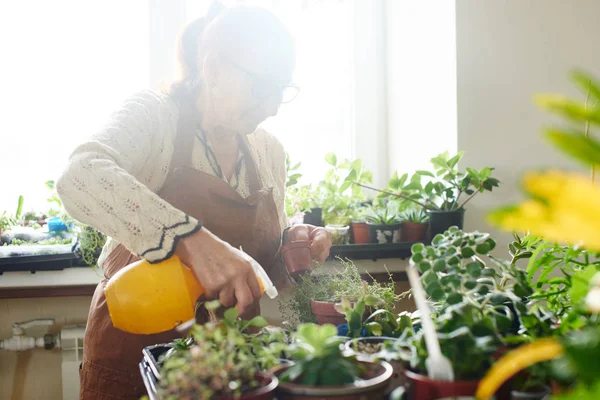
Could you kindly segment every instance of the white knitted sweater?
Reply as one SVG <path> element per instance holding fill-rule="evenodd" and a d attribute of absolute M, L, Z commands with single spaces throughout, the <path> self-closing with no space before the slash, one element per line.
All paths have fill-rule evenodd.
<path fill-rule="evenodd" d="M 157 195 L 165 181 L 174 149 L 174 142 L 177 131 L 178 107 L 169 96 L 150 91 L 143 91 L 132 96 L 112 115 L 108 123 L 88 140 L 76 148 L 70 157 L 68 166 L 57 182 L 57 191 L 68 213 L 77 220 L 93 227 L 110 236 L 99 260 L 100 267 L 107 256 L 120 242 L 133 253 L 151 261 L 163 260 L 174 247 L 176 238 L 191 233 L 197 226 L 199 222 L 168 204 Z M 285 167 L 285 153 L 282 145 L 275 137 L 259 128 L 255 133 L 249 135 L 249 142 L 264 187 L 272 187 L 282 230 L 288 225 L 284 204 L 286 174 Z M 201 141 L 196 139 L 193 151 L 193 168 L 215 175 Z M 245 163 L 242 164 L 236 191 L 246 198 L 249 194 L 249 185 Z"/>

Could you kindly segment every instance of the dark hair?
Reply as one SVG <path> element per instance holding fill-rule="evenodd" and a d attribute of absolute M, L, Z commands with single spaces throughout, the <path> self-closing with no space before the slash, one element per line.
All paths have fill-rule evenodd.
<path fill-rule="evenodd" d="M 294 40 L 281 21 L 270 12 L 265 9 L 257 7 L 239 6 L 228 8 L 218 1 L 213 1 L 205 16 L 194 20 L 187 25 L 179 36 L 177 48 L 179 78 L 171 84 L 170 93 L 174 95 L 196 92 L 200 87 L 200 79 L 203 57 L 209 49 L 215 49 L 232 57 L 252 46 L 268 46 L 269 50 L 288 63 L 292 69 L 295 62 L 295 47 Z"/>

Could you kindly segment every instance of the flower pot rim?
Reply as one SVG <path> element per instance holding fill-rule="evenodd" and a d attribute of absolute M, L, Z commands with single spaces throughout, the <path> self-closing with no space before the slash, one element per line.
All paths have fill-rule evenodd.
<path fill-rule="evenodd" d="M 466 210 L 463 208 L 464 209 L 456 210 L 428 210 L 425 212 L 432 214 L 441 214 L 460 213 L 465 213 Z"/>
<path fill-rule="evenodd" d="M 369 222 L 366 222 L 367 225 L 372 227 L 398 227 L 402 225 L 404 221 L 400 221 L 400 222 L 392 224 L 381 224 Z M 389 228 L 391 229 L 393 228 Z"/>
<path fill-rule="evenodd" d="M 279 385 L 279 379 L 275 374 L 271 373 L 261 372 L 257 372 L 255 376 L 265 379 L 269 379 L 269 383 L 247 393 L 243 394 L 238 399 L 242 400 L 249 397 L 255 397 L 264 395 L 269 393 L 274 392 Z"/>
<path fill-rule="evenodd" d="M 377 366 L 380 371 L 378 375 L 372 378 L 358 381 L 350 384 L 339 386 L 326 386 L 316 387 L 287 382 L 279 382 L 279 389 L 291 394 L 298 395 L 321 396 L 336 396 L 352 394 L 358 394 L 372 391 L 380 388 L 384 390 L 393 374 L 393 367 L 386 361 L 373 362 L 357 360 L 357 363 L 363 364 L 368 366 Z M 275 372 L 276 376 L 284 372 L 288 367 L 282 367 Z"/>

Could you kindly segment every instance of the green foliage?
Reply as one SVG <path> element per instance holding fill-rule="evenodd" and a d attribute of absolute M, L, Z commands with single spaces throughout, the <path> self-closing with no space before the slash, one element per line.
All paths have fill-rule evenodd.
<path fill-rule="evenodd" d="M 405 211 L 401 214 L 401 218 L 406 221 L 410 222 L 419 223 L 427 223 L 429 219 L 428 214 L 421 208 L 414 208 L 414 207 Z"/>
<path fill-rule="evenodd" d="M 333 325 L 327 324 L 320 326 L 313 324 L 302 324 L 298 327 L 294 342 L 288 346 L 288 351 L 295 364 L 278 377 L 283 382 L 292 382 L 303 385 L 312 386 L 338 386 L 352 383 L 360 377 L 361 369 L 353 356 L 343 354 L 341 347 L 343 340 L 337 336 L 337 329 Z"/>
<path fill-rule="evenodd" d="M 323 209 L 323 219 L 326 224 L 336 224 L 345 225 L 349 224 L 353 216 L 354 210 L 358 209 L 360 205 L 365 199 L 364 193 L 360 187 L 353 185 L 353 182 L 357 181 L 367 183 L 372 182 L 372 172 L 365 169 L 361 159 L 339 161 L 335 154 L 330 153 L 326 155 L 325 160 L 332 167 L 325 172 L 325 177 L 316 187 L 313 196 L 319 199 L 319 204 Z"/>
<path fill-rule="evenodd" d="M 383 225 L 395 225 L 401 223 L 401 218 L 398 212 L 393 209 L 393 204 L 388 204 L 378 207 L 374 207 L 370 210 L 370 214 L 367 214 L 365 218 L 368 222 L 372 224 Z"/>
<path fill-rule="evenodd" d="M 261 328 L 267 326 L 263 317 L 256 317 L 249 321 L 240 321 L 236 308 L 225 311 L 223 320 L 194 326 L 191 333 L 191 338 L 176 342 L 176 350 L 169 353 L 163 361 L 159 391 L 164 399 L 187 399 L 232 397 L 240 395 L 257 388 L 259 382 L 256 377 L 257 372 L 271 368 L 277 364 L 275 356 L 285 341 L 283 333 L 272 333 L 264 331 L 257 334 L 248 333 L 248 327 Z M 207 308 L 214 308 L 212 304 L 207 304 Z"/>
<path fill-rule="evenodd" d="M 83 261 L 87 266 L 97 267 L 97 262 L 102 250 L 102 249 L 106 242 L 106 236 L 90 226 L 79 224 L 80 231 L 78 235 L 79 239 L 79 246 L 77 250 L 80 254 Z"/>
<path fill-rule="evenodd" d="M 553 315 L 540 308 L 535 310 L 527 307 L 527 301 L 534 291 L 528 284 L 527 273 L 516 266 L 516 260 L 526 257 L 517 248 L 511 263 L 491 257 L 488 253 L 495 248 L 495 242 L 488 234 L 476 232 L 466 233 L 452 226 L 446 233 L 435 236 L 430 247 L 419 243 L 412 246 L 411 264 L 416 265 L 421 272 L 421 280 L 426 292 L 432 301 L 434 322 L 439 335 L 442 352 L 452 361 L 457 379 L 480 379 L 493 363 L 493 356 L 500 347 L 531 340 L 535 337 L 549 336 L 556 321 Z M 410 361 L 414 369 L 424 372 L 427 352 L 422 331 L 418 331 L 408 341 L 414 349 Z"/>
<path fill-rule="evenodd" d="M 315 271 L 301 276 L 298 282 L 293 287 L 289 296 L 278 298 L 279 309 L 285 321 L 293 326 L 302 323 L 317 322 L 311 307 L 311 300 L 327 302 L 340 302 L 343 298 L 353 302 L 363 296 L 363 282 L 359 271 L 355 264 L 348 260 L 339 259 L 343 268 L 327 273 L 319 273 Z M 381 283 L 374 281 L 367 284 L 364 289 L 367 295 L 376 297 L 382 301 L 382 305 L 392 307 L 397 298 L 393 280 L 390 274 L 390 280 L 386 283 Z"/>
<path fill-rule="evenodd" d="M 581 327 L 583 323 L 579 309 L 584 296 L 588 293 L 590 279 L 600 268 L 600 255 L 575 246 L 564 245 L 542 239 L 533 235 L 528 235 L 523 238 L 514 233 L 515 241 L 509 245 L 511 255 L 516 258 L 513 263 L 520 259 L 529 259 L 526 268 L 528 285 L 535 290 L 529 297 L 532 309 L 540 307 L 547 309 L 560 320 L 559 334 Z"/>
<path fill-rule="evenodd" d="M 16 222 L 13 217 L 7 214 L 4 210 L 0 216 L 0 230 L 4 230 L 13 226 L 17 223 Z"/>
<path fill-rule="evenodd" d="M 463 151 L 452 157 L 445 151 L 431 159 L 433 171 L 418 171 L 409 178 L 408 173 L 400 176 L 396 172 L 389 181 L 387 190 L 383 191 L 380 197 L 397 197 L 406 202 L 411 202 L 418 205 L 427 210 L 452 211 L 461 210 L 476 194 L 490 191 L 499 186 L 499 181 L 492 177 L 493 168 L 484 168 L 477 170 L 467 167 L 465 172 L 458 171 L 458 164 L 463 156 Z"/>
<path fill-rule="evenodd" d="M 543 108 L 561 117 L 568 122 L 568 127 L 553 127 L 546 130 L 546 136 L 555 146 L 574 159 L 586 165 L 594 166 L 600 164 L 600 142 L 589 135 L 589 129 L 600 126 L 600 84 L 590 75 L 582 71 L 575 71 L 571 73 L 571 78 L 586 96 L 586 101 L 573 100 L 561 95 L 541 95 L 536 97 L 536 102 Z"/>

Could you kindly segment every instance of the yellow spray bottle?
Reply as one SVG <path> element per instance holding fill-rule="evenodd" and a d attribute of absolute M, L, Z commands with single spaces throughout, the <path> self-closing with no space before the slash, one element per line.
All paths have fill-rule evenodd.
<path fill-rule="evenodd" d="M 163 262 L 152 264 L 144 260 L 137 261 L 127 266 L 114 275 L 107 284 L 104 291 L 110 316 L 115 327 L 124 331 L 135 334 L 153 334 L 168 331 L 194 318 L 196 301 L 204 293 L 204 289 L 191 270 L 175 255 Z M 266 293 L 271 298 L 275 298 L 278 294 L 277 290 L 260 264 L 254 261 L 252 266 L 259 282 L 262 293 Z"/>

